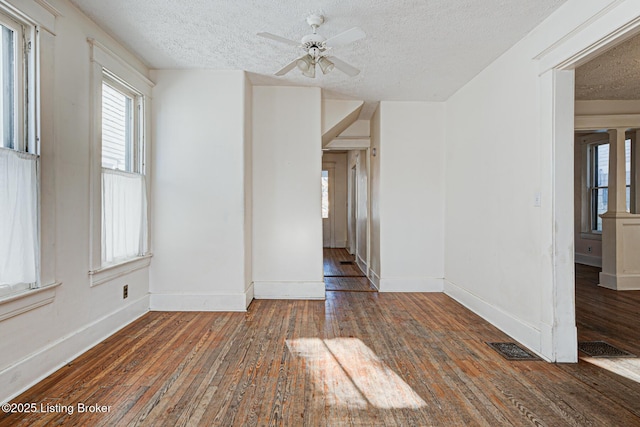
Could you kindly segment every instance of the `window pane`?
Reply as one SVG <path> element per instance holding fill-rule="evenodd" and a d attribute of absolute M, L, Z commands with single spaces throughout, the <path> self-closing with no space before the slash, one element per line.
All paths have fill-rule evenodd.
<path fill-rule="evenodd" d="M 594 174 L 594 181 L 595 187 L 604 187 L 608 186 L 608 179 L 609 157 L 609 144 L 602 144 L 594 147 L 595 151 Z"/>
<path fill-rule="evenodd" d="M 327 170 L 323 170 L 322 173 L 322 218 L 329 218 L 329 197 L 328 193 L 329 189 L 329 178 Z"/>
<path fill-rule="evenodd" d="M 0 53 L 2 62 L 0 66 L 0 80 L 1 84 L 0 97 L 0 133 L 2 141 L 1 146 L 8 148 L 15 149 L 15 111 L 15 54 L 14 31 L 4 26 L 0 25 L 1 32 Z"/>
<path fill-rule="evenodd" d="M 131 172 L 135 172 L 133 163 L 133 99 L 114 88 L 107 83 L 103 83 L 102 90 L 102 167 L 110 169 L 117 169 Z"/>
<path fill-rule="evenodd" d="M 630 180 L 631 174 L 631 140 L 626 138 L 625 143 L 625 160 L 626 180 L 626 184 L 628 187 L 631 183 L 631 178 Z M 627 194 L 627 206 L 629 206 L 629 197 Z"/>
<path fill-rule="evenodd" d="M 592 223 L 593 230 L 602 231 L 602 221 L 599 215 L 603 214 L 607 211 L 608 201 L 608 189 L 604 188 L 598 189 L 593 189 L 592 198 L 593 196 L 593 225 Z"/>

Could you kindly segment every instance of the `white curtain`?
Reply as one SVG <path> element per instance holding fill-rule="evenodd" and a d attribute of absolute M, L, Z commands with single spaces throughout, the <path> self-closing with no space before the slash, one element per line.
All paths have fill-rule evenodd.
<path fill-rule="evenodd" d="M 147 205 L 145 180 L 144 175 L 102 168 L 102 265 L 111 264 L 146 253 L 147 231 Z"/>
<path fill-rule="evenodd" d="M 35 286 L 37 281 L 38 261 L 38 197 L 37 156 L 8 149 L 0 148 L 0 296 L 9 294 Z"/>

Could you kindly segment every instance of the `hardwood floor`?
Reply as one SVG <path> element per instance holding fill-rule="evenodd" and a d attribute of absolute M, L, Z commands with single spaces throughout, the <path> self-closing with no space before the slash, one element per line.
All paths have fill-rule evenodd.
<path fill-rule="evenodd" d="M 328 291 L 368 292 L 377 292 L 376 288 L 373 286 L 355 263 L 355 257 L 349 253 L 346 249 L 340 248 L 323 248 L 323 261 L 325 288 Z"/>
<path fill-rule="evenodd" d="M 541 362 L 507 362 L 484 342 L 510 340 L 507 336 L 442 293 L 406 294 L 351 292 L 327 292 L 327 301 L 293 301 L 259 300 L 252 303 L 247 313 L 148 313 L 12 401 L 77 407 L 77 403 L 109 405 L 108 413 L 17 413 L 0 415 L 0 426 L 93 425 L 139 425 L 162 426 L 186 425 L 223 426 L 283 425 L 330 426 L 357 425 L 477 426 L 525 425 L 569 426 L 640 426 L 640 384 L 590 363 L 558 365 Z M 613 293 L 583 282 L 578 287 L 578 323 L 581 337 L 605 336 L 633 351 L 637 348 L 637 294 Z M 612 314 L 629 316 L 617 324 Z"/>

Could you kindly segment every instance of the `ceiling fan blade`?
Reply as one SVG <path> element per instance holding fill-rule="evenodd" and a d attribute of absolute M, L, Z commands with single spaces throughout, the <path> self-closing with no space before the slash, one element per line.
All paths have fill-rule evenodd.
<path fill-rule="evenodd" d="M 325 41 L 325 45 L 329 47 L 344 45 L 361 39 L 366 37 L 366 33 L 359 27 L 355 27 L 351 29 L 330 38 Z"/>
<path fill-rule="evenodd" d="M 329 56 L 331 57 L 327 57 L 334 63 L 335 68 L 336 68 L 341 71 L 350 76 L 353 77 L 359 74 L 360 70 L 341 60 L 333 56 Z"/>
<path fill-rule="evenodd" d="M 261 32 L 256 35 L 266 38 L 280 42 L 286 44 L 298 47 L 300 43 L 283 37 L 266 32 Z"/>
<path fill-rule="evenodd" d="M 302 58 L 296 58 L 291 62 L 275 73 L 276 76 L 283 76 L 294 68 L 296 67 L 297 61 Z"/>

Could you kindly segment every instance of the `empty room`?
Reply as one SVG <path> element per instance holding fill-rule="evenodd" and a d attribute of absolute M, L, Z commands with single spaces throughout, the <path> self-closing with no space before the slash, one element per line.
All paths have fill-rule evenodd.
<path fill-rule="evenodd" d="M 306 425 L 310 426 L 395 425 L 640 425 L 640 190 L 640 4 L 635 0 L 461 0 L 244 2 L 192 0 L 0 0 L 0 426 L 79 425 Z"/>

